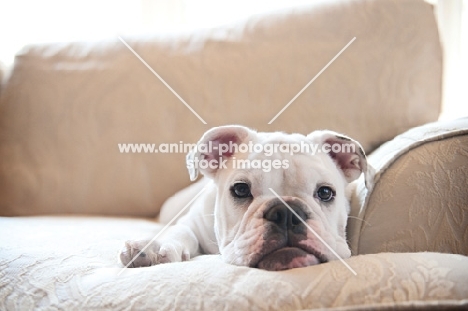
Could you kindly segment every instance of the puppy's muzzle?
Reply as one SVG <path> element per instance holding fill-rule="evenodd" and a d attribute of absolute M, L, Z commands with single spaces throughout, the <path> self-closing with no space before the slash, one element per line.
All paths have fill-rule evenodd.
<path fill-rule="evenodd" d="M 281 200 L 277 199 L 270 201 L 264 213 L 263 218 L 271 224 L 272 224 L 282 231 L 291 231 L 294 233 L 303 233 L 305 228 L 304 222 L 309 218 L 306 212 L 307 206 L 299 199 L 289 197 L 283 200 L 287 205 L 284 204 Z"/>
<path fill-rule="evenodd" d="M 318 264 L 327 261 L 325 257 L 319 252 L 313 243 L 307 243 L 308 235 L 306 222 L 312 218 L 312 212 L 308 210 L 307 204 L 299 198 L 293 197 L 282 197 L 283 201 L 276 199 L 270 201 L 266 204 L 263 215 L 264 225 L 263 245 L 251 265 L 263 269 L 276 271 Z"/>

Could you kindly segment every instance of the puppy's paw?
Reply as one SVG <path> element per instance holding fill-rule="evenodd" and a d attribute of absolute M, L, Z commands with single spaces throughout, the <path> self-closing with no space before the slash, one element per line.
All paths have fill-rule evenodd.
<path fill-rule="evenodd" d="M 145 267 L 163 263 L 176 262 L 190 260 L 190 254 L 188 249 L 178 242 L 168 242 L 162 243 L 146 241 L 126 241 L 124 247 L 120 253 L 120 259 L 122 264 L 131 268 L 138 267 Z"/>
<path fill-rule="evenodd" d="M 158 256 L 158 249 L 154 250 L 153 248 L 154 246 L 152 242 L 147 248 L 146 246 L 151 241 L 126 241 L 124 246 L 120 253 L 120 259 L 123 265 L 127 266 L 131 268 L 136 267 L 144 267 L 154 265 L 159 263 Z"/>

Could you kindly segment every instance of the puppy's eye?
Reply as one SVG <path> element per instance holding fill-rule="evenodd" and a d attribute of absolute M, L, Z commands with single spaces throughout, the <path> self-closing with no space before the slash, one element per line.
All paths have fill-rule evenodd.
<path fill-rule="evenodd" d="M 322 186 L 318 188 L 316 194 L 317 198 L 323 202 L 328 202 L 334 199 L 335 193 L 334 191 L 331 187 L 327 186 Z"/>
<path fill-rule="evenodd" d="M 231 192 L 233 196 L 233 197 L 240 198 L 245 198 L 252 197 L 250 190 L 250 186 L 247 183 L 241 182 L 237 183 L 235 183 L 231 188 Z"/>

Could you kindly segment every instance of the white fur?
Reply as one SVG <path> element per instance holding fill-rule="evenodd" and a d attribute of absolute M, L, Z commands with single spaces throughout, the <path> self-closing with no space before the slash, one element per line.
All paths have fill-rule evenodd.
<path fill-rule="evenodd" d="M 346 241 L 345 230 L 349 208 L 349 203 L 346 197 L 346 189 L 350 181 L 360 175 L 363 168 L 367 171 L 367 164 L 362 150 L 351 158 L 357 165 L 358 173 L 347 174 L 338 164 L 339 160 L 325 153 L 292 155 L 284 153 L 274 154 L 270 157 L 257 153 L 234 154 L 236 159 L 260 160 L 271 159 L 287 160 L 290 166 L 286 169 L 272 169 L 269 173 L 259 169 L 236 169 L 229 164 L 227 169 L 201 171 L 206 176 L 183 193 L 172 198 L 163 208 L 162 215 L 173 215 L 183 207 L 204 187 L 204 193 L 196 199 L 186 214 L 145 251 L 146 256 L 137 258 L 131 266 L 144 266 L 167 262 L 186 260 L 201 253 L 214 254 L 219 253 L 225 262 L 237 265 L 255 267 L 271 253 L 281 249 L 275 247 L 275 235 L 269 236 L 273 226 L 265 220 L 264 215 L 269 207 L 278 198 L 269 190 L 272 189 L 287 202 L 297 203 L 308 216 L 306 222 L 342 259 L 352 255 Z M 276 133 L 259 133 L 243 127 L 219 127 L 209 131 L 202 137 L 201 142 L 213 139 L 225 135 L 238 136 L 243 141 L 251 140 L 255 143 L 289 142 L 294 143 L 307 142 L 323 143 L 324 139 L 343 137 L 336 133 L 328 131 L 315 132 L 308 135 Z M 292 247 L 304 249 L 307 255 L 276 262 L 274 256 L 266 261 L 270 270 L 279 270 L 309 265 L 318 263 L 316 252 L 322 255 L 321 259 L 327 261 L 338 259 L 308 227 L 304 238 Z M 253 198 L 251 202 L 239 203 L 233 199 L 230 190 L 231 185 L 238 180 L 248 180 L 252 185 L 251 189 Z M 129 241 L 119 257 L 125 265 L 138 253 L 146 241 Z M 331 185 L 336 192 L 333 202 L 324 203 L 315 196 L 318 185 Z M 192 153 L 186 158 L 203 157 L 201 153 Z M 167 216 L 162 216 L 160 220 L 165 223 L 171 220 Z M 198 170 L 191 169 L 191 176 L 198 176 Z M 228 164 L 234 159 L 229 156 Z M 351 170 L 357 169 L 351 165 Z M 167 214 L 167 209 L 173 210 Z M 350 140 L 360 147 L 357 142 Z"/>

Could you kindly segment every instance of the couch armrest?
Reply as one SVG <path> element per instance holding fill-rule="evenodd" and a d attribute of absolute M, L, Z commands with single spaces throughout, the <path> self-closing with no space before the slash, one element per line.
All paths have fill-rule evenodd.
<path fill-rule="evenodd" d="M 362 180 L 358 181 L 352 201 L 352 209 L 348 227 L 348 234 L 353 254 L 362 254 L 384 252 L 413 252 L 428 251 L 454 253 L 468 255 L 468 192 L 466 187 L 468 183 L 468 117 L 453 121 L 432 123 L 409 131 L 384 144 L 369 157 L 369 162 L 376 170 L 373 190 L 367 191 Z"/>

